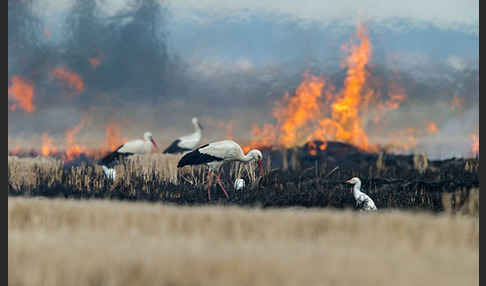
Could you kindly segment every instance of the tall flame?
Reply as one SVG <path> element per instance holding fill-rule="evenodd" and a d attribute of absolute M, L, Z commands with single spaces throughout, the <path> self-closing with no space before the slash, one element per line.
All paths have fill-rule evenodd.
<path fill-rule="evenodd" d="M 80 123 L 72 128 L 68 129 L 65 131 L 66 143 L 66 150 L 65 152 L 66 160 L 71 160 L 78 156 L 82 153 L 86 153 L 88 151 L 87 148 L 79 145 L 74 142 L 74 138 L 76 135 L 83 127 L 85 123 L 85 122 L 84 118 Z"/>
<path fill-rule="evenodd" d="M 320 108 L 320 100 L 322 96 L 322 89 L 324 85 L 324 80 L 318 77 L 312 76 L 305 72 L 304 76 L 304 80 L 297 89 L 295 96 L 290 97 L 287 92 L 281 102 L 278 102 L 273 111 L 273 115 L 277 118 L 281 133 L 280 136 L 280 144 L 288 148 L 299 143 L 299 134 L 305 126 L 312 122 L 315 118 L 319 116 Z"/>
<path fill-rule="evenodd" d="M 11 97 L 17 103 L 10 105 L 10 109 L 13 111 L 17 110 L 17 108 L 20 108 L 27 112 L 31 112 L 35 111 L 35 106 L 33 102 L 34 94 L 35 96 L 34 90 L 34 86 L 30 83 L 26 81 L 20 76 L 13 76 L 11 80 L 12 83 L 10 87 L 8 87 L 8 93 Z"/>
<path fill-rule="evenodd" d="M 331 107 L 332 111 L 331 118 L 325 118 L 320 121 L 321 129 L 316 132 L 319 137 L 330 138 L 353 144 L 365 150 L 369 150 L 373 149 L 365 132 L 362 126 L 359 114 L 360 108 L 366 98 L 370 98 L 371 94 L 367 94 L 365 98 L 362 93 L 366 78 L 366 73 L 365 68 L 371 56 L 371 45 L 367 35 L 367 31 L 361 23 L 358 27 L 357 36 L 362 43 L 358 46 L 352 46 L 350 55 L 345 59 L 348 67 L 347 74 L 345 81 L 345 86 L 336 100 Z"/>
<path fill-rule="evenodd" d="M 302 81 L 292 97 L 287 92 L 281 101 L 277 101 L 273 109 L 273 115 L 277 120 L 277 124 L 264 126 L 264 132 L 257 127 L 252 127 L 252 139 L 249 146 L 261 146 L 278 145 L 288 147 L 296 146 L 310 140 L 320 140 L 324 142 L 331 140 L 336 140 L 352 144 L 366 151 L 377 151 L 379 146 L 371 144 L 364 128 L 369 112 L 374 114 L 375 123 L 379 121 L 387 111 L 396 109 L 406 97 L 405 91 L 399 85 L 390 85 L 388 98 L 379 102 L 379 95 L 366 85 L 367 77 L 366 67 L 371 57 L 371 46 L 367 31 L 361 23 L 357 30 L 356 36 L 360 43 L 349 48 L 349 54 L 342 63 L 347 67 L 347 71 L 343 89 L 336 92 L 334 87 L 325 81 L 323 77 L 312 76 L 308 72 L 304 73 Z M 319 147 L 322 151 L 328 145 L 324 143 Z M 270 133 L 273 138 L 268 138 Z"/>
<path fill-rule="evenodd" d="M 81 78 L 78 74 L 75 73 L 70 71 L 63 67 L 56 67 L 58 68 L 54 68 L 51 72 L 51 75 L 55 78 L 63 82 L 70 88 L 75 90 L 76 92 L 81 93 L 84 89 L 84 84 Z"/>

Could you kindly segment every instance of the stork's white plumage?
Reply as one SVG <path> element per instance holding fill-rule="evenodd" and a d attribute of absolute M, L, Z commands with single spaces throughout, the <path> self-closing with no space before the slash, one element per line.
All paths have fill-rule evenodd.
<path fill-rule="evenodd" d="M 245 155 L 239 144 L 231 140 L 225 140 L 207 144 L 200 147 L 195 150 L 184 155 L 180 160 L 177 167 L 180 168 L 189 165 L 196 165 L 205 164 L 209 167 L 208 178 L 208 199 L 211 199 L 210 193 L 211 181 L 210 173 L 214 171 L 218 173 L 216 179 L 218 184 L 224 192 L 227 198 L 229 197 L 220 180 L 221 171 L 221 167 L 225 162 L 232 161 L 249 162 L 255 160 L 258 162 L 261 174 L 263 174 L 262 160 L 263 158 L 261 151 L 255 149 L 250 151 Z"/>
<path fill-rule="evenodd" d="M 362 211 L 374 211 L 378 210 L 373 200 L 366 194 L 361 191 L 361 180 L 357 177 L 353 177 L 353 178 L 346 181 L 345 183 L 353 184 L 353 195 L 356 203 L 356 207 Z"/>
<path fill-rule="evenodd" d="M 188 135 L 183 136 L 172 142 L 163 152 L 164 153 L 174 154 L 181 153 L 192 150 L 199 145 L 202 136 L 201 131 L 202 131 L 202 127 L 199 123 L 197 118 L 195 117 L 191 119 L 195 129 L 195 132 Z"/>
<path fill-rule="evenodd" d="M 102 165 L 107 166 L 111 166 L 115 164 L 118 160 L 134 154 L 147 154 L 151 153 L 154 149 L 158 149 L 158 147 L 152 136 L 151 132 L 144 132 L 144 139 L 138 139 L 127 142 L 117 148 L 116 150 L 102 158 L 99 162 Z"/>
<path fill-rule="evenodd" d="M 104 165 L 102 167 L 104 172 L 106 176 L 109 180 L 115 180 L 116 174 L 116 170 L 113 168 L 109 168 Z"/>

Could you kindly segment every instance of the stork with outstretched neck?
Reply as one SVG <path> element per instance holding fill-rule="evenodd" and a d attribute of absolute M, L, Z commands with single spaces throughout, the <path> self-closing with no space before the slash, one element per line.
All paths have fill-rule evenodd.
<path fill-rule="evenodd" d="M 199 123 L 197 118 L 195 117 L 191 119 L 195 129 L 195 132 L 181 137 L 172 142 L 163 152 L 164 153 L 172 154 L 176 154 L 185 152 L 190 151 L 196 147 L 197 147 L 200 142 L 201 138 L 202 127 Z"/>
<path fill-rule="evenodd" d="M 257 161 L 260 169 L 261 175 L 263 175 L 263 169 L 262 162 L 263 156 L 260 150 L 255 149 L 250 151 L 245 155 L 239 144 L 231 140 L 224 140 L 207 144 L 200 147 L 195 150 L 184 155 L 178 163 L 177 167 L 180 168 L 189 165 L 197 165 L 204 164 L 208 166 L 209 170 L 207 180 L 208 199 L 211 200 L 210 190 L 211 184 L 211 173 L 216 171 L 217 175 L 216 178 L 217 184 L 221 187 L 227 198 L 229 198 L 228 194 L 221 182 L 220 178 L 222 165 L 226 162 L 235 161 L 246 162 Z"/>

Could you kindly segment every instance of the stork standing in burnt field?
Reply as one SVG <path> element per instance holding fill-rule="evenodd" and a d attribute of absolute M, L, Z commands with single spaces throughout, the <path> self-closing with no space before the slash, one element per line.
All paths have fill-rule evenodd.
<path fill-rule="evenodd" d="M 201 138 L 201 132 L 203 128 L 199 123 L 197 118 L 195 117 L 191 119 L 195 129 L 195 132 L 181 137 L 172 142 L 162 153 L 175 154 L 181 153 L 192 150 L 199 145 Z"/>
<path fill-rule="evenodd" d="M 355 185 L 353 187 L 353 195 L 355 200 L 356 206 L 356 208 L 360 209 L 362 211 L 377 211 L 377 208 L 373 200 L 366 194 L 361 191 L 361 180 L 357 177 L 353 177 L 353 178 L 346 181 L 345 183 L 351 184 Z"/>
<path fill-rule="evenodd" d="M 207 182 L 208 200 L 211 200 L 210 190 L 211 184 L 211 173 L 216 171 L 217 175 L 216 178 L 217 184 L 221 187 L 227 198 L 229 198 L 228 194 L 221 182 L 220 178 L 222 165 L 226 162 L 233 161 L 248 162 L 256 160 L 258 163 L 260 170 L 262 176 L 263 174 L 263 169 L 262 162 L 263 156 L 260 150 L 255 149 L 250 151 L 245 155 L 239 144 L 231 140 L 224 140 L 207 144 L 200 147 L 195 150 L 184 155 L 178 163 L 177 167 L 180 168 L 189 165 L 195 165 L 206 164 L 209 168 Z"/>
<path fill-rule="evenodd" d="M 154 149 L 158 150 L 159 149 L 150 132 L 144 132 L 144 139 L 138 139 L 127 142 L 120 146 L 114 151 L 110 153 L 101 159 L 100 159 L 98 163 L 109 168 L 112 168 L 118 161 L 127 157 L 131 155 L 138 154 L 147 154 L 151 153 Z M 108 169 L 110 172 L 112 169 Z"/>

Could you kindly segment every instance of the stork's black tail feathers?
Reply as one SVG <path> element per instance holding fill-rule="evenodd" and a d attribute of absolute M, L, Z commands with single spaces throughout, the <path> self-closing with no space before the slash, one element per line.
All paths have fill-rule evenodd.
<path fill-rule="evenodd" d="M 121 160 L 131 155 L 133 155 L 133 153 L 121 153 L 117 151 L 124 145 L 122 145 L 113 152 L 110 153 L 104 157 L 99 160 L 98 163 L 99 165 L 103 165 L 111 168 Z"/>
<path fill-rule="evenodd" d="M 162 152 L 162 153 L 167 154 L 165 153 L 173 154 L 182 153 L 186 151 L 190 151 L 192 149 L 182 148 L 178 146 L 178 145 L 180 141 L 181 140 L 177 139 Z"/>
<path fill-rule="evenodd" d="M 179 168 L 183 167 L 187 165 L 197 165 L 215 161 L 222 161 L 223 159 L 203 153 L 199 152 L 199 149 L 207 146 L 207 144 L 203 146 L 202 146 L 195 150 L 186 154 L 182 157 L 178 163 L 177 167 Z"/>

